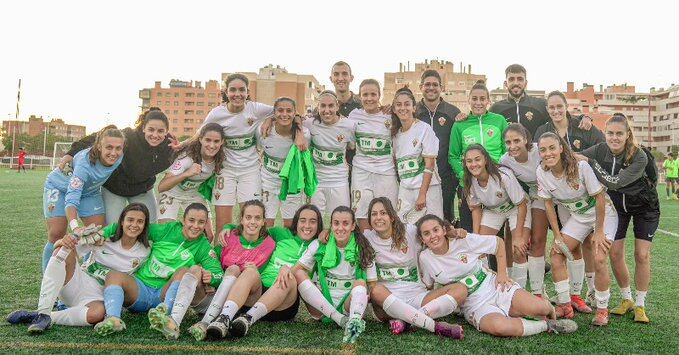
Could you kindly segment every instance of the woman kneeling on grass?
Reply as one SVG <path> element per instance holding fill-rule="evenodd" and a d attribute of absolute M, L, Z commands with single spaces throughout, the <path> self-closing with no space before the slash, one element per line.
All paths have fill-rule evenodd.
<path fill-rule="evenodd" d="M 442 336 L 454 339 L 463 339 L 463 330 L 461 326 L 433 320 L 451 314 L 466 297 L 467 289 L 463 284 L 455 283 L 429 292 L 420 280 L 418 269 L 418 256 L 422 248 L 417 236 L 417 229 L 414 225 L 402 223 L 388 198 L 382 197 L 372 200 L 368 208 L 369 223 L 372 229 L 365 231 L 365 235 L 375 251 L 375 263 L 378 280 L 376 284 L 371 286 L 371 298 L 377 318 L 384 321 L 388 320 L 392 334 L 402 334 L 407 328 L 411 324 Z"/>
<path fill-rule="evenodd" d="M 299 307 L 299 299 L 295 277 L 291 269 L 304 253 L 312 241 L 316 239 L 323 228 L 321 213 L 315 205 L 304 205 L 297 210 L 293 218 L 290 228 L 275 227 L 269 229 L 269 233 L 276 242 L 276 247 L 268 262 L 261 271 L 262 295 L 251 308 L 231 322 L 230 329 L 230 335 L 234 337 L 244 337 L 252 325 L 260 319 L 268 321 L 290 321 L 296 317 Z"/>
<path fill-rule="evenodd" d="M 262 293 L 260 272 L 267 263 L 276 245 L 265 227 L 265 208 L 262 202 L 258 200 L 251 200 L 244 203 L 241 212 L 241 220 L 239 225 L 228 224 L 220 234 L 221 252 L 221 263 L 226 275 L 213 297 L 208 308 L 201 321 L 189 328 L 189 333 L 198 341 L 203 340 L 207 337 L 213 340 L 225 338 L 229 333 L 231 326 L 231 321 L 240 308 L 245 305 L 252 306 Z"/>
<path fill-rule="evenodd" d="M 199 286 L 199 282 L 216 287 L 222 280 L 223 272 L 204 233 L 208 216 L 207 208 L 202 203 L 191 203 L 184 213 L 183 222 L 174 222 L 163 224 L 151 224 L 149 228 L 149 239 L 153 242 L 149 258 L 133 276 L 127 274 L 111 271 L 106 278 L 104 293 L 104 303 L 106 310 L 106 319 L 95 326 L 95 332 L 101 335 L 108 335 L 125 329 L 125 324 L 120 318 L 123 305 L 130 311 L 139 313 L 147 311 L 152 329 L 160 331 L 169 339 L 176 339 L 179 335 L 179 327 L 190 304 L 198 304 L 205 296 L 205 288 Z"/>
<path fill-rule="evenodd" d="M 368 302 L 367 282 L 377 281 L 374 264 L 374 251 L 363 234 L 359 231 L 354 213 L 349 207 L 339 206 L 331 214 L 331 231 L 327 245 L 322 245 L 316 240 L 312 242 L 293 269 L 298 285 L 299 294 L 306 303 L 311 316 L 317 319 L 323 318 L 324 323 L 334 322 L 345 329 L 343 342 L 353 343 L 365 329 L 365 322 L 362 318 Z M 318 277 L 315 285 L 310 278 L 315 273 Z"/>
<path fill-rule="evenodd" d="M 461 308 L 466 320 L 482 332 L 497 336 L 528 336 L 543 332 L 570 333 L 577 330 L 577 325 L 574 321 L 566 319 L 555 320 L 555 310 L 548 300 L 539 298 L 522 289 L 507 276 L 504 241 L 498 237 L 468 233 L 462 229 L 455 229 L 453 233 L 458 239 L 448 240 L 443 220 L 433 215 L 427 215 L 418 221 L 418 238 L 427 247 L 420 254 L 420 264 L 423 282 L 431 289 L 436 285 L 448 285 L 459 282 L 467 286 L 468 295 Z M 499 273 L 496 274 L 484 267 L 479 257 L 485 254 L 495 254 Z M 547 320 L 528 320 L 522 317 L 541 319 L 547 316 Z"/>
<path fill-rule="evenodd" d="M 38 308 L 36 312 L 20 310 L 13 312 L 6 318 L 10 324 L 29 323 L 28 331 L 32 334 L 42 333 L 53 324 L 72 326 L 90 326 L 104 319 L 104 280 L 110 270 L 131 274 L 147 259 L 150 249 L 148 238 L 149 211 L 142 203 L 132 203 L 124 208 L 117 222 L 103 228 L 103 238 L 108 239 L 100 245 L 93 245 L 71 237 L 62 238 L 55 243 L 55 250 L 47 265 L 42 281 Z M 64 310 L 51 312 L 57 296 L 68 308 Z M 66 259 L 61 259 L 57 255 L 62 247 L 73 250 Z M 77 263 L 78 256 L 89 254 L 89 257 L 82 266 Z"/>

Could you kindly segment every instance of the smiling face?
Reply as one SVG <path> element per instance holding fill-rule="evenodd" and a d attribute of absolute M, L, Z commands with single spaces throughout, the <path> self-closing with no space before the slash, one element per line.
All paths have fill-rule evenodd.
<path fill-rule="evenodd" d="M 525 89 L 527 85 L 526 74 L 524 73 L 509 73 L 506 77 L 504 84 L 508 91 L 511 96 L 517 98 L 521 97 L 524 93 Z"/>
<path fill-rule="evenodd" d="M 230 105 L 230 109 L 234 109 L 238 110 L 243 108 L 248 94 L 248 89 L 246 84 L 243 80 L 235 79 L 230 81 L 226 90 L 226 94 L 228 99 L 228 104 Z"/>
<path fill-rule="evenodd" d="M 400 121 L 411 121 L 414 117 L 415 111 L 415 107 L 414 103 L 408 95 L 404 94 L 400 94 L 395 97 L 392 109 L 396 114 Z"/>
<path fill-rule="evenodd" d="M 338 114 L 339 106 L 337 101 L 332 95 L 327 94 L 321 96 L 318 103 L 318 111 L 321 121 L 326 124 L 334 124 L 339 118 Z"/>
<path fill-rule="evenodd" d="M 100 158 L 101 163 L 106 166 L 111 166 L 120 158 L 123 153 L 124 139 L 122 138 L 105 136 L 101 140 L 99 149 L 101 153 Z"/>
<path fill-rule="evenodd" d="M 353 76 L 350 69 L 347 65 L 341 64 L 333 66 L 331 73 L 330 79 L 337 93 L 344 93 L 349 91 L 350 84 L 353 80 Z"/>
<path fill-rule="evenodd" d="M 123 221 L 122 226 L 123 236 L 127 238 L 131 238 L 136 239 L 140 236 L 145 226 L 146 221 L 146 217 L 144 213 L 140 211 L 131 210 L 126 213 Z"/>
<path fill-rule="evenodd" d="M 310 209 L 306 209 L 301 211 L 299 217 L 297 225 L 297 236 L 306 241 L 313 239 L 315 237 L 318 230 L 318 218 L 316 212 Z"/>
<path fill-rule="evenodd" d="M 624 150 L 627 139 L 630 139 L 627 126 L 623 123 L 617 122 L 609 122 L 606 126 L 606 142 L 610 150 L 615 154 L 621 153 Z"/>
<path fill-rule="evenodd" d="M 283 127 L 291 127 L 293 119 L 295 115 L 295 108 L 292 102 L 286 100 L 282 100 L 276 104 L 276 106 L 274 110 L 275 120 L 276 125 Z"/>
<path fill-rule="evenodd" d="M 200 138 L 201 148 L 201 157 L 210 159 L 214 158 L 218 153 L 222 146 L 223 142 L 221 132 L 212 131 L 208 131 Z"/>
<path fill-rule="evenodd" d="M 428 76 L 430 77 L 425 78 L 420 85 L 420 89 L 423 94 L 424 99 L 427 101 L 435 101 L 439 99 L 441 94 L 442 88 L 441 84 L 437 78 L 433 76 Z"/>
<path fill-rule="evenodd" d="M 423 222 L 420 226 L 419 232 L 420 232 L 421 239 L 425 246 L 437 254 L 441 254 L 446 252 L 448 245 L 448 240 L 446 237 L 446 232 L 444 228 L 438 221 L 433 219 L 430 219 Z"/>
<path fill-rule="evenodd" d="M 150 120 L 144 125 L 143 130 L 145 139 L 149 145 L 153 147 L 157 146 L 162 143 L 165 139 L 168 133 L 168 128 L 164 121 L 156 119 Z"/>
<path fill-rule="evenodd" d="M 506 130 L 504 137 L 505 144 L 508 152 L 510 156 L 515 158 L 523 155 L 528 153 L 526 147 L 527 141 L 525 137 L 519 133 L 514 130 Z"/>
<path fill-rule="evenodd" d="M 488 95 L 486 91 L 482 89 L 475 89 L 470 92 L 469 103 L 472 113 L 479 116 L 485 114 L 487 110 L 489 104 L 489 100 Z"/>
<path fill-rule="evenodd" d="M 351 213 L 347 212 L 335 212 L 332 216 L 332 230 L 335 236 L 336 240 L 339 245 L 346 245 L 356 225 Z"/>
<path fill-rule="evenodd" d="M 260 233 L 261 228 L 265 225 L 264 211 L 261 207 L 254 205 L 250 205 L 245 207 L 243 211 L 242 216 L 241 223 L 244 236 L 249 239 L 257 239 Z"/>
<path fill-rule="evenodd" d="M 198 238 L 203 232 L 206 226 L 208 217 L 206 212 L 202 210 L 195 209 L 191 209 L 185 212 L 183 220 L 183 226 L 182 231 L 184 236 L 189 240 L 194 240 Z"/>
<path fill-rule="evenodd" d="M 486 160 L 483 154 L 479 150 L 475 149 L 469 149 L 465 155 L 465 165 L 469 171 L 473 175 L 471 176 L 477 177 L 486 172 L 485 164 L 486 166 Z"/>
<path fill-rule="evenodd" d="M 380 99 L 380 95 L 379 86 L 372 84 L 365 84 L 360 89 L 360 99 L 364 110 L 369 113 L 376 113 L 379 111 Z"/>
<path fill-rule="evenodd" d="M 369 223 L 372 229 L 376 231 L 379 235 L 390 236 L 392 231 L 392 224 L 394 220 L 389 214 L 383 203 L 377 202 L 372 205 L 369 216 Z"/>
<path fill-rule="evenodd" d="M 553 122 L 560 122 L 566 119 L 567 105 L 560 96 L 556 95 L 552 95 L 554 96 L 549 97 L 547 101 L 547 107 L 548 113 Z"/>
<path fill-rule="evenodd" d="M 563 148 L 557 139 L 549 136 L 540 139 L 538 146 L 539 148 L 539 152 L 542 162 L 546 167 L 550 168 L 555 166 L 560 163 L 560 159 Z"/>

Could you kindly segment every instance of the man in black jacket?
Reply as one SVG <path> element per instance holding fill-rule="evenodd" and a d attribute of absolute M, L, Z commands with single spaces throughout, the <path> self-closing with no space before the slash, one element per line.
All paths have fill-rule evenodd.
<path fill-rule="evenodd" d="M 416 105 L 416 117 L 420 120 L 431 125 L 439 141 L 439 152 L 437 162 L 438 172 L 441 178 L 442 192 L 442 196 L 444 203 L 444 216 L 446 220 L 453 221 L 455 217 L 454 205 L 455 191 L 458 185 L 458 182 L 448 161 L 448 155 L 451 129 L 456 117 L 460 112 L 459 108 L 447 102 L 440 96 L 443 89 L 441 77 L 439 73 L 435 70 L 425 70 L 421 76 L 420 89 L 423 95 L 423 99 Z"/>

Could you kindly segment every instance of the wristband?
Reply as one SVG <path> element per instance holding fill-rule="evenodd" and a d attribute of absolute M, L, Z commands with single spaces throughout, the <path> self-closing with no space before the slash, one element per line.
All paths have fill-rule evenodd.
<path fill-rule="evenodd" d="M 427 173 L 433 174 L 433 171 L 429 169 L 426 169 L 425 167 L 424 172 Z"/>
<path fill-rule="evenodd" d="M 75 231 L 75 229 L 76 229 L 80 226 L 77 220 L 78 219 L 74 219 L 69 222 L 69 226 L 71 230 L 71 231 Z"/>

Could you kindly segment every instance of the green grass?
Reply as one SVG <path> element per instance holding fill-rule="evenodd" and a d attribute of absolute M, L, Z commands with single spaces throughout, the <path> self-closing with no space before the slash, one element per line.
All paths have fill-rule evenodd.
<path fill-rule="evenodd" d="M 303 308 L 294 323 L 257 323 L 248 337 L 240 340 L 197 344 L 185 333 L 175 342 L 166 341 L 159 334 L 149 330 L 145 315 L 123 314 L 129 330 L 107 338 L 96 337 L 91 328 L 76 328 L 56 326 L 42 336 L 28 336 L 25 326 L 11 326 L 2 320 L 0 326 L 0 351 L 49 352 L 85 351 L 90 352 L 184 352 L 188 351 L 259 352 L 330 352 L 393 353 L 397 352 L 434 353 L 563 353 L 568 352 L 597 353 L 676 353 L 679 342 L 675 332 L 679 327 L 679 309 L 672 303 L 676 300 L 678 280 L 674 273 L 679 267 L 679 238 L 657 232 L 653 252 L 653 273 L 651 289 L 647 298 L 647 311 L 652 321 L 650 325 L 634 324 L 629 316 L 623 318 L 611 316 L 611 324 L 603 329 L 589 326 L 591 315 L 579 315 L 575 318 L 581 328 L 577 333 L 567 336 L 543 334 L 527 338 L 501 339 L 479 333 L 460 318 L 448 319 L 464 326 L 466 336 L 462 342 L 443 340 L 424 331 L 418 331 L 398 337 L 391 336 L 386 326 L 370 320 L 366 331 L 353 348 L 344 348 L 341 343 L 342 333 L 338 328 L 313 322 Z M 42 185 L 47 172 L 32 172 L 20 175 L 6 170 L 0 170 L 0 256 L 0 314 L 5 315 L 15 309 L 36 307 L 41 277 L 40 258 L 46 236 L 42 213 Z M 665 201 L 663 196 L 660 229 L 679 233 L 679 201 Z M 633 237 L 628 233 L 627 258 L 633 276 Z M 611 306 L 621 301 L 617 286 L 612 285 Z M 188 317 L 181 328 L 187 329 L 198 318 Z M 552 292 L 551 282 L 546 282 Z"/>

